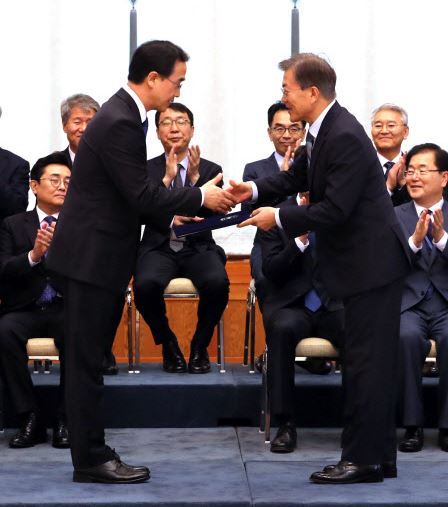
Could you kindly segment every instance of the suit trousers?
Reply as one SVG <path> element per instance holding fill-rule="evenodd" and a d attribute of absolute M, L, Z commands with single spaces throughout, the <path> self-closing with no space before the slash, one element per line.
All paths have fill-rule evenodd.
<path fill-rule="evenodd" d="M 285 418 L 294 418 L 295 410 L 294 396 L 295 358 L 295 348 L 301 339 L 312 336 L 318 336 L 330 340 L 335 346 L 341 347 L 343 339 L 343 321 L 344 317 L 343 310 L 338 310 L 330 312 L 322 309 L 313 312 L 303 307 L 303 303 L 278 310 L 272 318 L 265 322 L 267 344 L 268 348 L 268 383 L 271 411 L 274 416 Z"/>
<path fill-rule="evenodd" d="M 438 388 L 439 402 L 439 416 L 438 427 L 444 429 L 448 429 L 448 306 L 443 298 L 435 292 L 433 298 L 427 302 L 423 301 L 414 307 L 402 313 L 401 318 L 399 349 L 399 403 L 403 426 L 424 426 L 424 415 L 422 389 L 422 368 L 430 348 L 430 337 L 436 341 L 437 357 L 437 363 L 439 370 L 439 384 Z M 440 305 L 434 306 L 434 299 L 442 300 Z"/>
<path fill-rule="evenodd" d="M 99 287 L 71 279 L 66 279 L 64 291 L 65 306 L 64 319 L 66 343 L 66 399 L 69 435 L 71 444 L 72 461 L 75 469 L 99 465 L 112 459 L 114 455 L 105 443 L 104 428 L 104 389 L 102 367 L 105 351 L 112 341 L 121 318 L 124 301 L 124 295 L 111 292 Z"/>
<path fill-rule="evenodd" d="M 397 373 L 397 361 L 401 299 L 403 282 L 401 278 L 389 284 L 349 298 L 344 300 L 345 314 L 345 350 L 343 368 L 345 397 L 344 416 L 344 429 L 342 435 L 342 459 L 361 464 L 376 464 L 396 460 L 396 439 L 395 420 Z"/>
<path fill-rule="evenodd" d="M 137 307 L 150 327 L 156 344 L 163 344 L 170 340 L 177 340 L 169 325 L 166 313 L 166 307 L 163 295 L 165 287 L 175 277 L 185 277 L 191 280 L 199 292 L 198 320 L 196 329 L 191 342 L 191 348 L 207 348 L 211 340 L 214 330 L 228 302 L 229 288 L 229 282 L 225 268 L 224 261 L 216 250 L 210 249 L 197 251 L 186 246 L 180 252 L 174 252 L 168 249 L 152 250 L 141 256 L 138 260 L 134 280 L 135 298 Z"/>
<path fill-rule="evenodd" d="M 26 346 L 29 338 L 44 337 L 53 337 L 60 354 L 60 381 L 58 391 L 58 400 L 57 415 L 60 419 L 65 417 L 64 394 L 65 372 L 65 364 L 63 342 L 63 305 L 62 300 L 43 308 L 31 305 L 24 309 L 9 312 L 0 317 L 0 360 L 1 368 L 15 411 L 19 415 L 38 410 L 38 405 L 35 395 L 30 373 L 28 367 L 28 357 Z"/>

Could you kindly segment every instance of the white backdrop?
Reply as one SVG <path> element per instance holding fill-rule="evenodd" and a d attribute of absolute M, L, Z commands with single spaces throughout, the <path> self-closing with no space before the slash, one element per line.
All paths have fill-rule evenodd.
<path fill-rule="evenodd" d="M 194 142 L 200 144 L 203 156 L 223 165 L 225 177 L 241 178 L 244 163 L 268 156 L 272 150 L 266 134 L 266 110 L 271 103 L 280 98 L 281 74 L 276 65 L 290 53 L 290 15 L 293 3 L 289 0 L 137 0 L 138 43 L 155 38 L 168 39 L 182 46 L 191 56 L 187 77 L 180 99 L 195 112 L 196 133 Z M 0 0 L 0 103 L 3 113 L 0 123 L 0 145 L 21 155 L 32 163 L 39 157 L 67 145 L 60 125 L 59 106 L 62 99 L 76 92 L 88 93 L 101 103 L 117 90 L 126 79 L 129 54 L 129 0 Z M 448 1 L 442 0 L 299 0 L 301 50 L 314 52 L 327 57 L 338 73 L 337 93 L 339 101 L 353 112 L 368 130 L 371 111 L 382 102 L 395 102 L 407 109 L 410 117 L 410 135 L 406 147 L 428 141 L 439 143 L 446 148 L 445 122 L 447 117 L 446 91 L 448 70 L 446 59 L 446 21 L 448 17 Z M 226 231 L 218 235 L 228 252 L 248 252 L 251 234 L 239 231 L 238 238 Z M 158 155 L 162 150 L 151 129 L 148 136 L 148 157 Z"/>

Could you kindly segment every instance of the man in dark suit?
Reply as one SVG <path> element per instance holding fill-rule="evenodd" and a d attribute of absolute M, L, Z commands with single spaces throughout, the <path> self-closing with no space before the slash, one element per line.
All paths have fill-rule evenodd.
<path fill-rule="evenodd" d="M 62 126 L 67 138 L 69 145 L 62 151 L 67 157 L 71 168 L 72 167 L 78 148 L 82 136 L 91 120 L 100 108 L 99 104 L 91 97 L 85 94 L 75 94 L 62 101 L 60 109 L 61 115 Z"/>
<path fill-rule="evenodd" d="M 269 107 L 267 115 L 268 121 L 268 135 L 274 146 L 275 150 L 268 158 L 249 163 L 245 166 L 243 174 L 243 181 L 252 181 L 258 178 L 264 177 L 276 174 L 280 171 L 288 170 L 293 160 L 294 153 L 305 137 L 306 128 L 306 122 L 302 121 L 292 122 L 287 107 L 281 101 L 273 104 Z M 258 240 L 258 231 L 255 236 L 250 258 L 251 266 L 251 274 L 255 281 L 258 301 L 262 309 L 265 294 L 265 281 L 261 267 L 262 262 L 261 257 L 261 249 Z M 283 196 L 275 196 L 269 205 L 275 206 L 283 200 Z M 248 203 L 242 203 L 242 209 L 250 210 L 256 209 L 256 205 L 252 206 Z"/>
<path fill-rule="evenodd" d="M 326 61 L 314 54 L 299 54 L 279 64 L 283 72 L 283 100 L 289 109 L 292 120 L 303 119 L 310 123 L 306 153 L 297 160 L 289 171 L 250 183 L 231 183 L 232 192 L 241 200 L 258 198 L 260 202 L 271 196 L 309 190 L 310 205 L 278 210 L 270 207 L 258 208 L 242 226 L 252 224 L 266 230 L 276 225 L 283 228 L 288 237 L 295 237 L 309 230 L 316 232 L 316 261 L 318 273 L 330 296 L 343 299 L 345 314 L 345 426 L 342 438 L 342 459 L 338 464 L 312 474 L 311 480 L 320 483 L 378 482 L 397 475 L 394 419 L 397 351 L 401 295 L 403 279 L 409 267 L 408 249 L 385 188 L 383 175 L 374 149 L 363 128 L 351 114 L 335 101 L 336 73 Z M 378 255 L 378 251 L 387 251 L 387 256 Z"/>
<path fill-rule="evenodd" d="M 32 168 L 30 186 L 36 197 L 36 206 L 34 210 L 10 216 L 3 221 L 0 232 L 0 364 L 14 406 L 20 421 L 19 431 L 13 436 L 9 443 L 11 448 L 26 448 L 47 440 L 46 429 L 40 416 L 28 367 L 27 342 L 30 337 L 53 337 L 60 352 L 61 366 L 59 404 L 56 423 L 53 432 L 53 446 L 60 448 L 69 447 L 64 405 L 64 355 L 62 347 L 63 337 L 63 312 L 62 297 L 55 290 L 46 267 L 45 257 L 53 236 L 54 227 L 51 223 L 57 221 L 59 213 L 64 201 L 71 173 L 64 154 L 60 152 L 56 152 L 38 160 Z"/>
<path fill-rule="evenodd" d="M 436 145 L 429 143 L 413 147 L 409 152 L 406 159 L 406 185 L 412 201 L 394 209 L 402 225 L 409 243 L 409 247 L 416 255 L 411 271 L 405 280 L 401 309 L 401 319 L 399 348 L 400 404 L 405 434 L 399 445 L 399 450 L 403 452 L 416 452 L 421 450 L 424 442 L 423 427 L 424 418 L 422 388 L 422 367 L 430 348 L 430 337 L 436 341 L 437 359 L 440 374 L 439 391 L 439 444 L 442 450 L 448 451 L 448 257 L 446 224 L 448 220 L 448 204 L 442 197 L 448 181 L 448 153 Z"/>
<path fill-rule="evenodd" d="M 162 344 L 163 369 L 170 373 L 187 372 L 187 365 L 176 338 L 168 323 L 163 295 L 164 289 L 171 279 L 178 277 L 189 277 L 199 292 L 198 320 L 196 329 L 192 339 L 188 368 L 189 373 L 206 373 L 210 371 L 210 364 L 207 349 L 216 326 L 228 302 L 229 282 L 225 268 L 226 256 L 222 248 L 215 243 L 210 231 L 189 236 L 184 239 L 177 239 L 170 226 L 193 220 L 194 218 L 166 215 L 164 227 L 147 225 L 138 252 L 134 281 L 136 305 L 150 327 L 156 344 Z M 169 189 L 180 187 L 199 187 L 222 172 L 222 168 L 218 165 L 200 157 L 199 146 L 189 145 L 194 133 L 194 116 L 190 109 L 180 103 L 172 103 L 166 111 L 156 113 L 155 120 L 158 137 L 164 148 L 164 154 L 148 161 L 148 178 L 155 185 L 163 185 Z M 204 219 L 211 216 L 212 212 L 206 208 L 202 208 L 196 215 Z"/>
<path fill-rule="evenodd" d="M 330 340 L 335 346 L 341 347 L 343 338 L 343 302 L 329 298 L 322 283 L 317 279 L 314 268 L 312 236 L 307 233 L 293 239 L 288 238 L 282 229 L 275 227 L 268 231 L 259 230 L 259 238 L 262 254 L 262 268 L 267 282 L 263 316 L 267 344 L 268 384 L 271 412 L 278 422 L 279 427 L 275 437 L 271 442 L 270 451 L 279 453 L 292 452 L 296 446 L 297 434 L 295 425 L 294 386 L 294 371 L 295 351 L 297 344 L 301 339 L 311 336 L 318 336 Z M 280 208 L 297 206 L 296 198 L 292 198 L 280 204 Z M 300 202 L 305 203 L 305 197 Z"/>
<path fill-rule="evenodd" d="M 133 483 L 149 480 L 148 467 L 137 467 L 125 464 L 115 452 L 105 444 L 103 410 L 104 389 L 101 368 L 105 348 L 115 334 L 122 312 L 125 291 L 133 273 L 142 222 L 155 224 L 170 214 L 195 215 L 202 205 L 221 212 L 227 212 L 235 200 L 230 194 L 214 185 L 222 178 L 218 176 L 201 188 L 182 188 L 170 190 L 147 181 L 146 148 L 147 111 L 154 109 L 164 111 L 178 95 L 185 77 L 187 56 L 182 49 L 168 41 L 153 41 L 142 44 L 134 53 L 129 70 L 128 83 L 106 102 L 92 120 L 81 139 L 75 161 L 71 185 L 47 261 L 49 267 L 62 276 L 64 285 L 67 365 L 67 411 L 75 482 Z"/>
<path fill-rule="evenodd" d="M 394 104 L 386 103 L 374 110 L 372 114 L 371 125 L 371 134 L 383 172 L 388 192 L 391 197 L 394 207 L 410 200 L 406 187 L 403 174 L 405 166 L 405 156 L 402 149 L 403 142 L 407 139 L 409 133 L 408 120 L 408 114 L 404 109 Z"/>

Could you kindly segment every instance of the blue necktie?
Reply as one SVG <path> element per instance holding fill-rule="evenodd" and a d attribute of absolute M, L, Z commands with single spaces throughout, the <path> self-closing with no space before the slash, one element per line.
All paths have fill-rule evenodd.
<path fill-rule="evenodd" d="M 183 249 L 186 239 L 185 237 L 177 238 L 172 229 L 171 231 L 169 245 L 174 252 L 178 252 Z M 180 163 L 177 165 L 178 169 L 176 176 L 172 182 L 172 188 L 183 188 L 183 183 L 181 171 L 185 169 Z"/>
<path fill-rule="evenodd" d="M 47 283 L 40 297 L 36 302 L 37 305 L 47 305 L 53 301 L 57 295 L 57 291 L 48 283 Z M 46 216 L 43 220 L 49 225 L 58 220 L 50 215 L 51 216 Z"/>
<path fill-rule="evenodd" d="M 385 163 L 384 166 L 386 170 L 385 169 L 384 176 L 384 177 L 386 181 L 390 170 L 394 165 L 394 162 L 390 161 L 389 161 Z"/>
<path fill-rule="evenodd" d="M 427 251 L 429 255 L 430 255 L 433 248 L 432 224 L 432 220 L 430 220 L 427 233 L 426 232 L 424 247 Z M 428 300 L 432 298 L 434 291 L 434 287 L 432 283 L 430 282 L 425 294 L 424 299 L 424 300 Z M 432 211 L 428 209 L 427 210 L 430 216 L 431 214 L 432 216 Z"/>
<path fill-rule="evenodd" d="M 322 305 L 322 302 L 316 290 L 313 288 L 305 294 L 305 298 L 304 301 L 305 307 L 313 312 L 317 311 Z M 310 242 L 309 248 L 314 250 L 314 233 L 309 233 L 309 244 Z M 314 252 L 311 251 L 312 256 Z"/>
<path fill-rule="evenodd" d="M 142 127 L 144 132 L 145 138 L 146 138 L 148 130 L 148 119 L 146 118 L 142 123 Z"/>

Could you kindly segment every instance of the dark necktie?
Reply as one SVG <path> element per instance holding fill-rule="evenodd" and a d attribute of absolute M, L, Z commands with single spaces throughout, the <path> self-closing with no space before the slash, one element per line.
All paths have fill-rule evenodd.
<path fill-rule="evenodd" d="M 313 288 L 308 291 L 305 295 L 304 303 L 305 307 L 313 312 L 317 311 L 322 305 L 322 302 L 316 290 Z M 309 249 L 314 249 L 314 234 L 310 232 L 309 237 Z M 314 258 L 314 252 L 311 252 Z"/>
<path fill-rule="evenodd" d="M 428 226 L 428 230 L 425 237 L 425 242 L 424 247 L 430 256 L 433 248 L 433 239 L 432 230 L 433 226 L 431 218 Z M 431 281 L 428 286 L 425 293 L 424 300 L 429 300 L 433 296 L 434 290 L 434 286 Z M 428 213 L 431 217 L 432 213 L 432 210 L 428 209 L 427 210 Z"/>
<path fill-rule="evenodd" d="M 182 250 L 185 242 L 185 238 L 177 238 L 173 230 L 171 230 L 170 237 L 169 245 L 171 250 L 175 252 Z M 182 164 L 177 164 L 178 170 L 176 176 L 172 182 L 172 188 L 181 188 L 184 186 L 183 183 L 181 171 L 184 169 Z"/>
<path fill-rule="evenodd" d="M 148 130 L 148 119 L 146 118 L 142 123 L 142 127 L 144 132 L 145 138 L 146 138 Z"/>
<path fill-rule="evenodd" d="M 57 291 L 52 287 L 50 283 L 47 283 L 43 291 L 40 296 L 36 302 L 36 304 L 40 306 L 44 306 L 50 304 L 54 300 L 57 295 Z M 42 220 L 49 225 L 52 225 L 52 223 L 57 221 L 57 219 L 50 215 L 51 216 L 47 216 Z"/>
<path fill-rule="evenodd" d="M 308 167 L 310 167 L 311 159 L 311 155 L 315 139 L 315 137 L 308 131 L 306 138 L 306 148 L 308 163 Z"/>
<path fill-rule="evenodd" d="M 386 169 L 384 173 L 384 177 L 386 181 L 390 170 L 394 165 L 394 162 L 390 161 L 389 161 L 385 163 L 383 167 Z"/>

